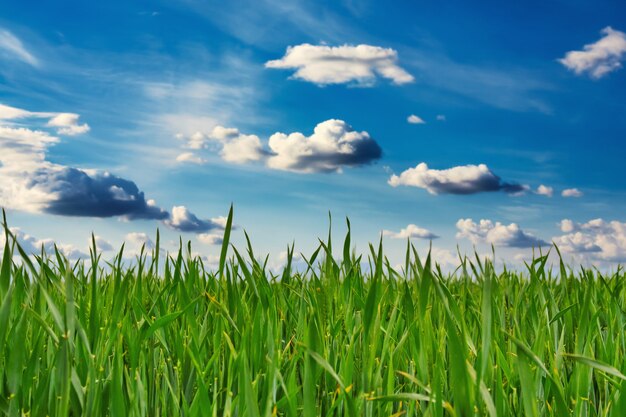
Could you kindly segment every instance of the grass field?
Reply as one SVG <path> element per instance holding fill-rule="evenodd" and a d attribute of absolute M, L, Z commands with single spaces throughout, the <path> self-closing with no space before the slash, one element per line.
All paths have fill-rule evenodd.
<path fill-rule="evenodd" d="M 342 261 L 333 260 L 331 237 L 306 259 L 311 266 L 306 272 L 291 271 L 291 252 L 283 272 L 273 276 L 249 248 L 227 252 L 232 216 L 231 210 L 218 269 L 207 271 L 200 259 L 189 256 L 187 247 L 170 257 L 159 256 L 159 249 L 124 266 L 122 251 L 111 263 L 101 260 L 94 245 L 88 262 L 71 264 L 58 253 L 27 258 L 16 245 L 6 244 L 0 268 L 0 414 L 14 416 L 468 416 L 480 415 L 501 416 L 626 416 L 625 331 L 626 275 L 621 270 L 610 276 L 582 268 L 549 270 L 544 256 L 534 260 L 525 272 L 496 272 L 490 261 L 466 260 L 453 277 L 442 273 L 428 255 L 421 259 L 409 245 L 404 268 L 395 271 L 387 262 L 381 245 L 372 246 L 369 259 L 354 258 L 348 233 L 342 245 Z"/>

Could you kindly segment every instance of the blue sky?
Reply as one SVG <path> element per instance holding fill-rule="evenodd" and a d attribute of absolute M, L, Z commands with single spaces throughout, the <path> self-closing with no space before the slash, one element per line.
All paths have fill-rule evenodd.
<path fill-rule="evenodd" d="M 11 225 L 20 229 L 21 240 L 35 248 L 54 240 L 75 256 L 83 252 L 92 231 L 114 247 L 125 240 L 136 247 L 159 227 L 172 249 L 181 234 L 204 256 L 214 260 L 224 217 L 231 202 L 235 205 L 236 242 L 241 242 L 244 228 L 260 252 L 270 252 L 277 265 L 287 244 L 296 241 L 296 249 L 308 254 L 326 232 L 330 210 L 337 239 L 345 233 L 344 217 L 351 218 L 357 251 L 378 238 L 382 230 L 392 261 L 400 263 L 408 236 L 423 250 L 431 243 L 442 261 L 452 264 L 456 246 L 486 254 L 494 243 L 499 257 L 513 264 L 529 257 L 533 248 L 554 241 L 575 261 L 608 266 L 626 260 L 625 112 L 626 6 L 621 2 L 527 2 L 521 4 L 446 2 L 305 1 L 41 2 L 0 0 L 0 153 L 0 205 L 7 208 Z"/>

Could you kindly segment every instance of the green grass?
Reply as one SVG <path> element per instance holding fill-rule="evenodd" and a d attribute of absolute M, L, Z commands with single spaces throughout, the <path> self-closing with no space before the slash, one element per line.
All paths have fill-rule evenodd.
<path fill-rule="evenodd" d="M 302 274 L 291 270 L 292 250 L 283 272 L 274 275 L 254 256 L 251 246 L 228 257 L 231 212 L 218 270 L 209 272 L 187 247 L 170 257 L 140 255 L 134 263 L 124 266 L 122 250 L 112 262 L 104 263 L 93 246 L 89 262 L 71 264 L 58 253 L 14 261 L 21 251 L 15 244 L 7 244 L 0 264 L 0 414 L 14 416 L 409 416 L 626 416 L 625 318 L 626 294 L 623 271 L 605 277 L 595 270 L 561 268 L 555 273 L 546 267 L 546 256 L 535 259 L 523 273 L 511 271 L 496 272 L 490 261 L 466 260 L 454 276 L 443 274 L 428 255 L 421 259 L 409 244 L 402 272 L 391 268 L 380 245 L 372 248 L 368 260 L 352 255 L 349 233 L 344 240 L 342 261 L 333 260 L 330 236 L 307 261 L 312 267 Z"/>

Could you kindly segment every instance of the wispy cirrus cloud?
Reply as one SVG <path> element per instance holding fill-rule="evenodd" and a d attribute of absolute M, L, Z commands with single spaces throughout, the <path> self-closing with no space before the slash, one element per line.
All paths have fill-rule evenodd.
<path fill-rule="evenodd" d="M 407 69 L 411 71 L 420 81 L 422 88 L 434 89 L 446 94 L 452 93 L 497 108 L 521 112 L 534 111 L 545 113 L 552 113 L 552 107 L 541 94 L 554 89 L 553 84 L 538 72 L 531 69 L 517 66 L 495 66 L 462 61 L 452 57 L 444 50 L 430 47 L 413 47 L 402 49 L 403 61 Z M 439 115 L 436 120 L 445 121 L 445 115 Z"/>
<path fill-rule="evenodd" d="M 46 126 L 56 128 L 57 134 L 71 136 L 83 134 L 89 132 L 90 126 L 85 123 L 81 125 L 79 121 L 80 115 L 73 113 L 45 112 L 33 112 L 22 109 L 0 104 L 0 121 L 7 121 L 33 118 L 48 119 Z"/>
<path fill-rule="evenodd" d="M 179 4 L 203 17 L 227 33 L 246 44 L 265 49 L 273 47 L 282 47 L 290 41 L 296 39 L 312 41 L 323 39 L 329 42 L 340 42 L 365 36 L 367 32 L 362 31 L 347 23 L 341 15 L 334 13 L 321 3 L 304 0 L 294 0 L 287 2 L 279 0 L 260 0 L 253 2 L 242 0 L 236 0 L 220 3 L 201 3 L 190 0 L 182 0 Z"/>
<path fill-rule="evenodd" d="M 427 164 L 422 162 L 415 167 L 407 169 L 399 175 L 392 175 L 388 181 L 392 187 L 407 186 L 426 189 L 432 195 L 447 194 L 465 195 L 486 192 L 502 191 L 511 194 L 521 193 L 527 190 L 527 187 L 519 184 L 504 182 L 484 164 L 459 166 L 447 169 L 439 170 L 429 168 Z"/>
<path fill-rule="evenodd" d="M 601 78 L 621 68 L 622 62 L 626 56 L 626 33 L 614 29 L 609 26 L 604 28 L 601 32 L 604 36 L 597 41 L 593 43 L 585 45 L 582 50 L 576 50 L 567 52 L 564 58 L 559 59 L 560 63 L 573 72 L 578 75 L 587 74 L 592 78 L 597 79 Z"/>
<path fill-rule="evenodd" d="M 37 68 L 40 64 L 39 60 L 26 48 L 21 40 L 11 32 L 5 29 L 0 28 L 0 57 L 4 57 L 6 59 L 16 59 Z"/>

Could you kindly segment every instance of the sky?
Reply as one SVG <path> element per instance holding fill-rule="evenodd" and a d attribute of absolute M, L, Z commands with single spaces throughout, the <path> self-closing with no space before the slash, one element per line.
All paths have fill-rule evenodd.
<path fill-rule="evenodd" d="M 6 209 L 10 227 L 29 251 L 57 246 L 73 259 L 86 255 L 91 234 L 97 235 L 99 248 L 111 257 L 124 241 L 129 255 L 154 244 L 157 227 L 167 250 L 176 250 L 180 237 L 210 264 L 218 258 L 226 214 L 234 204 L 234 244 L 243 245 L 246 230 L 259 255 L 270 254 L 270 265 L 280 267 L 288 244 L 308 256 L 328 233 L 330 212 L 335 240 L 342 240 L 349 217 L 356 252 L 364 252 L 382 236 L 391 263 L 401 263 L 408 239 L 424 254 L 430 246 L 437 262 L 454 268 L 458 252 L 488 254 L 494 246 L 498 261 L 518 266 L 555 242 L 568 261 L 610 269 L 626 261 L 626 184 L 624 177 L 626 126 L 626 4 L 619 1 L 531 1 L 512 5 L 494 1 L 464 2 L 343 0 L 330 2 L 298 0 L 216 1 L 0 1 L 0 206 Z"/>

